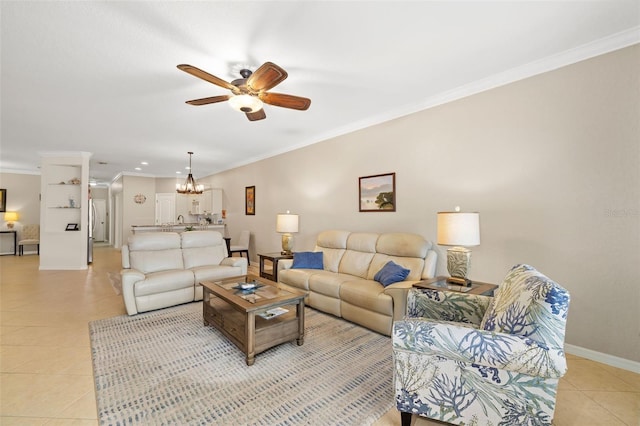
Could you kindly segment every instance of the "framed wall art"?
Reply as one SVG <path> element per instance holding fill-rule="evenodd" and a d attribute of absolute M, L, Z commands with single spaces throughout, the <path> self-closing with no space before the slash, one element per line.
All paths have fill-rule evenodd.
<path fill-rule="evenodd" d="M 248 215 L 255 215 L 255 186 L 250 186 L 245 188 L 245 214 Z"/>
<path fill-rule="evenodd" d="M 395 172 L 384 174 L 361 177 L 359 179 L 359 212 L 396 212 Z"/>
<path fill-rule="evenodd" d="M 6 212 L 6 198 L 7 190 L 5 189 L 0 189 L 0 212 Z"/>

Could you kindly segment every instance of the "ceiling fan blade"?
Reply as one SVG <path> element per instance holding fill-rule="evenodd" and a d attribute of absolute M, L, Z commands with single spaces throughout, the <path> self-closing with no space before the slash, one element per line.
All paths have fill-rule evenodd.
<path fill-rule="evenodd" d="M 253 112 L 246 113 L 246 115 L 249 120 L 250 121 L 254 121 L 261 120 L 266 118 L 266 113 L 265 115 L 264 109 L 260 109 L 260 110 Z"/>
<path fill-rule="evenodd" d="M 267 61 L 248 77 L 247 81 L 247 85 L 253 92 L 266 91 L 276 86 L 288 77 L 287 72 L 276 64 Z"/>
<path fill-rule="evenodd" d="M 299 110 L 307 110 L 311 104 L 311 100 L 307 98 L 284 94 L 264 92 L 259 94 L 259 98 L 264 102 L 271 105 L 287 108 Z"/>
<path fill-rule="evenodd" d="M 230 83 L 204 71 L 196 67 L 189 65 L 185 64 L 177 65 L 177 68 L 183 71 L 206 81 L 216 85 L 233 91 L 238 89 Z"/>
<path fill-rule="evenodd" d="M 204 105 L 221 102 L 226 101 L 232 97 L 229 95 L 220 95 L 222 96 L 217 96 L 198 99 L 187 101 L 185 102 L 188 104 L 197 106 Z"/>

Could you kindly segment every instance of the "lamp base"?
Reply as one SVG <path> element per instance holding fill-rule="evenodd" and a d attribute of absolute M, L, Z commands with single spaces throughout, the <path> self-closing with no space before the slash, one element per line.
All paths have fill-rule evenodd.
<path fill-rule="evenodd" d="M 282 235 L 282 249 L 281 254 L 284 255 L 292 255 L 293 241 L 293 237 L 290 233 L 286 233 Z"/>
<path fill-rule="evenodd" d="M 468 273 L 470 269 L 471 251 L 463 247 L 452 247 L 447 250 L 447 267 L 448 271 L 451 276 L 447 281 L 459 285 L 470 287 L 472 283 L 467 277 Z"/>

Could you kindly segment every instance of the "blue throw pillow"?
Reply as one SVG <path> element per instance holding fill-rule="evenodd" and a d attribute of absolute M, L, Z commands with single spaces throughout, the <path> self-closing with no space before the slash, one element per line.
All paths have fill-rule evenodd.
<path fill-rule="evenodd" d="M 374 280 L 379 282 L 385 287 L 396 282 L 402 281 L 409 275 L 410 271 L 409 269 L 406 269 L 390 260 L 374 276 Z"/>
<path fill-rule="evenodd" d="M 293 260 L 292 269 L 323 269 L 323 252 L 295 252 Z"/>

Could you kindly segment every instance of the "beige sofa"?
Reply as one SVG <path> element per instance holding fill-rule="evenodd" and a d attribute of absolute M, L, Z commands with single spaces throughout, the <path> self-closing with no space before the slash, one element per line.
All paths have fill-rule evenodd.
<path fill-rule="evenodd" d="M 415 283 L 435 276 L 437 254 L 432 248 L 432 244 L 419 235 L 403 233 L 364 233 L 333 230 L 319 233 L 314 252 L 323 251 L 323 269 L 292 269 L 293 260 L 282 260 L 278 262 L 278 283 L 283 288 L 291 288 L 308 291 L 306 303 L 310 306 L 325 312 L 338 316 L 386 335 L 391 335 L 393 321 L 404 318 L 408 290 Z M 394 283 L 386 287 L 374 280 L 375 275 L 389 260 L 411 271 L 404 281 Z"/>
<path fill-rule="evenodd" d="M 129 237 L 128 244 L 122 247 L 122 292 L 127 312 L 130 315 L 203 299 L 203 292 L 199 282 L 243 275 L 247 275 L 247 258 L 228 257 L 227 246 L 221 234 L 216 231 L 192 231 L 183 233 L 163 232 L 150 232 L 135 234 Z"/>

